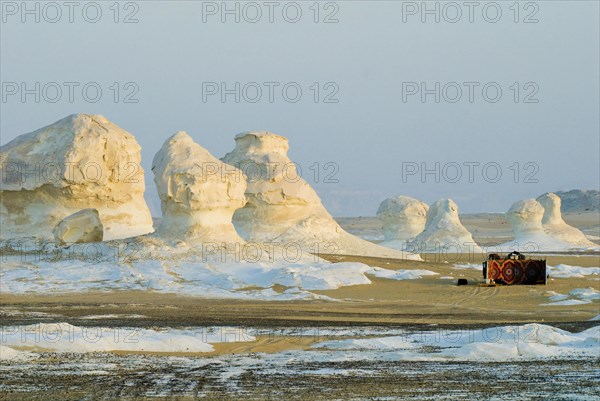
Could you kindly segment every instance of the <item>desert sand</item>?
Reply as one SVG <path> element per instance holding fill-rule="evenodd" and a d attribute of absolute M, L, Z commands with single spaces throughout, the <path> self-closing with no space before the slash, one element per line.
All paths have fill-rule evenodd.
<path fill-rule="evenodd" d="M 332 255 L 328 257 L 332 261 L 356 261 L 393 270 L 417 268 L 431 270 L 440 274 L 415 280 L 398 281 L 372 277 L 373 284 L 343 287 L 335 290 L 313 291 L 343 302 L 321 301 L 252 301 L 199 299 L 174 295 L 142 292 L 93 293 L 60 295 L 1 295 L 0 300 L 2 307 L 9 307 L 31 312 L 57 313 L 69 318 L 102 314 L 139 314 L 147 316 L 148 323 L 179 324 L 196 324 L 255 325 L 327 323 L 388 324 L 481 324 L 527 322 L 571 322 L 591 319 L 600 313 L 597 303 L 566 306 L 540 306 L 549 302 L 545 294 L 549 291 L 567 293 L 576 288 L 593 287 L 600 291 L 599 276 L 587 276 L 583 278 L 551 278 L 546 286 L 515 286 L 479 287 L 483 277 L 480 270 L 452 268 L 453 264 L 435 261 L 436 255 L 423 254 L 424 262 Z M 561 255 L 547 257 L 547 264 L 563 264 L 591 267 L 600 266 L 600 256 Z M 479 263 L 467 257 L 449 256 L 457 263 Z M 470 284 L 466 286 L 455 286 L 457 278 L 466 278 Z M 125 323 L 109 318 L 106 322 L 114 324 Z M 440 279 L 449 275 L 456 279 Z M 11 317 L 4 324 L 11 324 Z"/>
<path fill-rule="evenodd" d="M 427 269 L 439 274 L 414 280 L 391 280 L 369 276 L 373 284 L 349 286 L 332 290 L 312 291 L 340 301 L 254 301 L 223 299 L 202 299 L 171 294 L 131 291 L 65 294 L 59 295 L 1 294 L 0 301 L 2 308 L 14 308 L 30 312 L 50 312 L 73 318 L 87 315 L 110 314 L 138 314 L 147 316 L 147 322 L 174 325 L 185 324 L 268 325 L 281 324 L 286 325 L 335 323 L 340 324 L 481 324 L 527 322 L 571 322 L 588 320 L 600 314 L 598 303 L 564 306 L 541 306 L 550 302 L 548 298 L 550 291 L 565 294 L 576 288 L 594 288 L 600 291 L 600 276 L 594 275 L 577 278 L 550 278 L 547 285 L 479 287 L 483 280 L 481 269 L 470 268 L 462 269 L 454 268 L 455 264 L 482 264 L 485 254 L 458 255 L 454 254 L 422 254 L 423 262 L 405 260 L 339 255 L 320 255 L 331 262 L 353 261 L 392 270 L 405 269 Z M 511 230 L 502 214 L 461 215 L 462 222 L 472 233 L 477 243 L 488 244 L 511 239 Z M 600 256 L 596 251 L 529 256 L 533 258 L 544 258 L 551 267 L 561 264 L 586 267 L 600 267 Z M 337 219 L 347 231 L 380 236 L 381 224 L 376 217 Z M 595 213 L 564 214 L 565 220 L 591 237 L 600 230 L 600 215 Z M 466 286 L 456 286 L 457 278 L 466 278 L 470 283 Z M 107 323 L 115 325 L 124 324 L 118 319 L 107 319 Z M 5 324 L 18 323 L 7 316 Z M 286 288 L 274 288 L 280 292 Z"/>

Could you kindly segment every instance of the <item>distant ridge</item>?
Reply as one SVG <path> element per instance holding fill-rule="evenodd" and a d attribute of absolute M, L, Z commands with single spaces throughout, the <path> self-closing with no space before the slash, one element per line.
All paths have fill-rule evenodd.
<path fill-rule="evenodd" d="M 573 190 L 569 191 L 559 191 L 554 193 L 562 199 L 562 205 L 561 210 L 563 213 L 568 212 L 588 212 L 593 211 L 597 212 L 600 211 L 600 191 L 596 190 Z"/>

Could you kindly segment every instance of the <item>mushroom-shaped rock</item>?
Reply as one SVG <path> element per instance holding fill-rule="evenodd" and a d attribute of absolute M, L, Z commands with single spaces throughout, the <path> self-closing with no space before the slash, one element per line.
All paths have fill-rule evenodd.
<path fill-rule="evenodd" d="M 53 229 L 63 218 L 85 208 L 94 208 L 98 211 L 104 226 L 104 239 L 119 239 L 148 233 L 153 230 L 150 212 L 144 200 L 144 172 L 141 166 L 141 149 L 133 135 L 99 115 L 78 114 L 69 116 L 50 125 L 30 133 L 19 136 L 0 148 L 0 165 L 2 169 L 0 188 L 0 211 L 2 215 L 2 229 L 0 235 L 2 239 L 34 236 L 38 237 L 51 238 Z"/>
<path fill-rule="evenodd" d="M 542 223 L 544 217 L 545 211 L 544 207 L 535 199 L 526 199 L 514 203 L 506 214 L 507 219 L 512 228 L 515 238 L 511 241 L 496 246 L 501 252 L 514 251 L 531 252 L 546 251 L 564 251 L 576 248 L 573 244 L 564 241 L 560 239 L 547 234 Z"/>
<path fill-rule="evenodd" d="M 542 224 L 542 220 L 544 215 L 544 209 L 540 203 L 533 199 L 528 199 L 515 202 L 508 211 L 506 216 L 516 238 L 523 238 L 527 236 L 542 235 L 544 232 Z"/>
<path fill-rule="evenodd" d="M 377 216 L 381 222 L 385 240 L 381 245 L 394 248 L 401 249 L 405 246 L 407 242 L 412 240 L 425 229 L 427 213 L 429 206 L 425 203 L 419 200 L 405 196 L 398 196 L 385 199 L 380 205 L 377 212 Z"/>
<path fill-rule="evenodd" d="M 287 138 L 268 132 L 247 132 L 235 136 L 236 146 L 234 150 L 223 157 L 223 161 L 242 170 L 247 177 L 248 183 L 246 194 L 248 204 L 234 214 L 233 222 L 241 236 L 248 241 L 257 242 L 275 242 L 284 245 L 292 243 L 299 245 L 304 251 L 322 253 L 331 253 L 399 258 L 418 260 L 420 256 L 379 246 L 351 235 L 342 229 L 323 206 L 319 197 L 312 187 L 301 177 L 294 163 L 286 156 L 289 147 Z"/>
<path fill-rule="evenodd" d="M 424 231 L 421 233 L 411 242 L 410 247 L 425 253 L 445 252 L 468 253 L 481 253 L 483 251 L 475 242 L 470 232 L 461 223 L 459 217 L 457 204 L 452 199 L 440 199 L 431 205 L 427 213 L 427 217 Z"/>
<path fill-rule="evenodd" d="M 548 235 L 559 240 L 572 244 L 577 247 L 599 247 L 587 239 L 585 235 L 578 229 L 569 225 L 563 220 L 561 212 L 561 198 L 553 193 L 545 193 L 536 199 L 542 206 L 544 210 L 542 221 L 543 229 Z"/>
<path fill-rule="evenodd" d="M 246 179 L 241 171 L 220 161 L 199 145 L 186 132 L 179 132 L 166 140 L 159 152 L 154 157 L 152 170 L 155 175 L 155 182 L 160 199 L 163 216 L 155 235 L 160 237 L 192 243 L 203 242 L 228 243 L 235 242 L 243 243 L 232 223 L 232 217 L 235 211 L 245 205 Z"/>
<path fill-rule="evenodd" d="M 103 235 L 104 229 L 98 211 L 92 208 L 88 208 L 75 213 L 62 219 L 53 230 L 55 243 L 58 245 L 62 245 L 76 243 L 80 243 L 99 242 L 103 240 Z"/>

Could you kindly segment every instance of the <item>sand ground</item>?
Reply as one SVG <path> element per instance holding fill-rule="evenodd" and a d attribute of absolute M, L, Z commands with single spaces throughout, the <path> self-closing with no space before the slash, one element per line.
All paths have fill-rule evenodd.
<path fill-rule="evenodd" d="M 326 324 L 481 324 L 524 322 L 568 322 L 588 320 L 600 314 L 599 305 L 595 303 L 567 306 L 547 306 L 549 291 L 565 294 L 576 288 L 594 288 L 600 291 L 600 279 L 597 275 L 580 278 L 550 278 L 547 285 L 480 287 L 482 276 L 481 270 L 453 268 L 454 263 L 479 262 L 485 257 L 448 255 L 453 263 L 435 261 L 436 255 L 423 255 L 424 262 L 405 261 L 401 260 L 329 255 L 331 261 L 357 261 L 390 269 L 425 269 L 440 273 L 436 276 L 427 276 L 420 279 L 398 281 L 371 277 L 373 284 L 343 287 L 335 290 L 314 291 L 339 301 L 252 301 L 204 299 L 165 294 L 123 291 L 119 292 L 52 295 L 1 295 L 0 302 L 2 308 L 15 308 L 23 311 L 51 313 L 70 318 L 102 314 L 140 314 L 148 317 L 127 323 L 179 325 L 291 325 L 315 323 Z M 600 266 L 600 255 L 563 255 L 546 257 L 549 265 L 564 264 L 589 267 Z M 23 318 L 4 316 L 3 324 L 18 323 Z M 457 278 L 466 278 L 470 283 L 466 286 L 456 286 Z M 452 276 L 456 279 L 441 279 Z"/>
<path fill-rule="evenodd" d="M 550 278 L 547 285 L 480 287 L 483 277 L 480 269 L 454 269 L 454 264 L 481 263 L 487 255 L 423 254 L 424 262 L 337 255 L 321 255 L 331 261 L 355 261 L 390 269 L 424 269 L 436 272 L 438 276 L 426 276 L 420 279 L 399 281 L 370 277 L 372 284 L 343 287 L 335 290 L 313 291 L 331 298 L 336 301 L 247 301 L 224 299 L 203 299 L 175 295 L 131 291 L 45 295 L 20 295 L 0 294 L 0 306 L 27 312 L 41 312 L 58 314 L 66 318 L 76 318 L 88 315 L 109 314 L 141 314 L 147 318 L 124 322 L 117 319 L 107 319 L 105 324 L 210 325 L 285 325 L 289 326 L 312 324 L 442 324 L 449 325 L 530 322 L 569 322 L 586 321 L 600 314 L 600 306 L 597 302 L 568 306 L 546 306 L 550 291 L 565 294 L 574 289 L 592 287 L 600 291 L 600 277 L 596 275 L 579 278 Z M 462 223 L 473 232 L 476 239 L 492 242 L 511 239 L 511 232 L 502 214 L 461 215 Z M 587 267 L 600 267 L 600 253 L 582 253 L 539 255 L 532 256 L 546 259 L 549 265 L 563 264 Z M 596 213 L 565 214 L 565 220 L 590 235 L 600 234 L 600 214 Z M 371 232 L 379 236 L 381 228 L 376 217 L 340 218 L 340 225 L 350 231 Z M 3 316 L 4 324 L 18 324 L 32 321 L 30 317 Z M 466 286 L 456 286 L 457 278 L 466 278 L 470 283 Z"/>

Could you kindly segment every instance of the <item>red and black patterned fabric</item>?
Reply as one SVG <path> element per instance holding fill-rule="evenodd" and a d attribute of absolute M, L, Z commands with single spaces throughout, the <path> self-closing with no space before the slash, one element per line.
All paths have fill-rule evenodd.
<path fill-rule="evenodd" d="M 501 283 L 509 285 L 516 284 L 546 284 L 546 260 L 531 260 L 525 259 L 521 260 L 509 259 L 491 259 L 483 262 L 484 277 L 497 283 Z"/>

